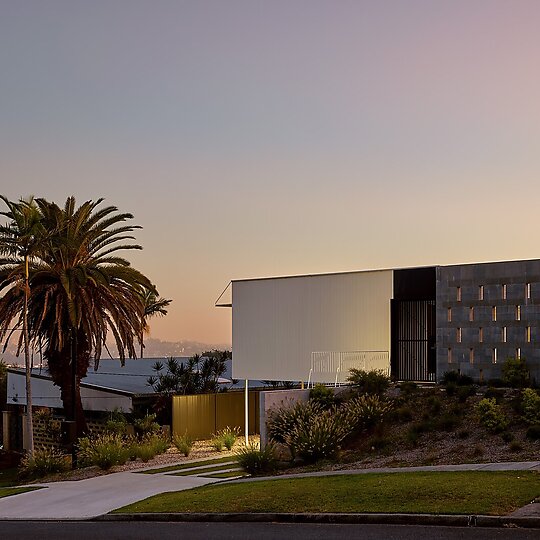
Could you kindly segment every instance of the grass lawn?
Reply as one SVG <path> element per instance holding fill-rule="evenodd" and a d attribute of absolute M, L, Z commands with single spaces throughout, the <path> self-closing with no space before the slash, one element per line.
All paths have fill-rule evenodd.
<path fill-rule="evenodd" d="M 156 469 L 149 470 L 145 471 L 141 471 L 142 474 L 155 474 L 167 472 L 171 471 L 182 470 L 195 467 L 215 464 L 231 462 L 235 462 L 235 456 L 228 456 L 222 458 L 210 459 L 184 463 L 179 465 L 173 465 Z"/>
<path fill-rule="evenodd" d="M 39 489 L 43 489 L 40 487 L 0 487 L 0 498 L 7 497 L 13 495 L 30 491 L 33 491 Z"/>
<path fill-rule="evenodd" d="M 18 468 L 11 468 L 9 469 L 4 469 L 0 470 L 0 488 L 13 486 L 19 483 L 18 474 Z"/>
<path fill-rule="evenodd" d="M 200 476 L 202 476 L 208 478 L 231 478 L 236 477 L 247 476 L 247 473 L 246 473 L 241 470 L 235 470 L 237 471 L 232 471 L 216 473 L 212 474 L 204 474 Z"/>
<path fill-rule="evenodd" d="M 385 512 L 504 515 L 530 502 L 540 495 L 540 474 L 533 472 L 495 472 L 472 471 L 468 472 L 418 472 L 383 474 L 342 475 L 223 484 L 158 495 L 114 511 L 135 513 L 192 512 Z"/>
<path fill-rule="evenodd" d="M 222 471 L 231 468 L 237 467 L 237 463 L 234 463 L 230 465 L 215 465 L 194 470 L 187 470 L 176 472 L 170 476 L 185 476 L 197 474 L 209 473 L 217 471 Z"/>

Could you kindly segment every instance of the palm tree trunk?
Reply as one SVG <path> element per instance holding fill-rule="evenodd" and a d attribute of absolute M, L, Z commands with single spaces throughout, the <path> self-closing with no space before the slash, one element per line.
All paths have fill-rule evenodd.
<path fill-rule="evenodd" d="M 27 405 L 26 425 L 27 441 L 27 450 L 30 455 L 32 455 L 34 451 L 33 432 L 33 418 L 32 403 L 31 380 L 31 369 L 29 345 L 28 316 L 29 281 L 29 266 L 28 255 L 25 255 L 25 291 L 24 302 L 23 325 L 23 333 L 25 356 L 26 393 Z"/>

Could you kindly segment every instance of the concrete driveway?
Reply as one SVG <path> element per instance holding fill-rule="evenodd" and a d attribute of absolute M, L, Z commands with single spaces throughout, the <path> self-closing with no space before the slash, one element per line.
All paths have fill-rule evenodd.
<path fill-rule="evenodd" d="M 98 516 L 156 494 L 187 489 L 213 483 L 220 480 L 193 476 L 170 476 L 162 474 L 149 475 L 132 472 L 120 472 L 78 481 L 66 481 L 34 485 L 46 486 L 42 489 L 6 497 L 0 499 L 0 519 L 28 520 L 33 519 L 45 520 L 74 519 L 85 519 Z"/>

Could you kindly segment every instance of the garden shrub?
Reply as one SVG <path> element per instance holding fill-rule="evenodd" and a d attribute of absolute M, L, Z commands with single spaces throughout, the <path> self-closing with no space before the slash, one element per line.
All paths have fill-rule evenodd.
<path fill-rule="evenodd" d="M 434 395 L 428 397 L 427 403 L 428 411 L 430 415 L 438 415 L 440 412 L 442 407 L 442 403 L 440 399 L 436 396 L 432 396 Z"/>
<path fill-rule="evenodd" d="M 336 404 L 336 398 L 334 393 L 332 389 L 318 382 L 310 391 L 309 395 L 309 399 L 321 405 L 325 409 L 329 409 Z"/>
<path fill-rule="evenodd" d="M 528 367 L 525 360 L 526 359 L 509 357 L 505 361 L 502 367 L 502 379 L 507 385 L 513 388 L 524 388 L 528 386 L 530 382 L 530 376 Z"/>
<path fill-rule="evenodd" d="M 347 380 L 354 387 L 362 394 L 375 395 L 382 397 L 390 385 L 390 378 L 381 370 L 371 370 L 367 371 L 361 369 L 351 368 Z"/>
<path fill-rule="evenodd" d="M 413 412 L 411 408 L 407 406 L 402 406 L 395 410 L 395 411 L 394 415 L 397 420 L 401 422 L 408 422 L 412 420 L 413 418 Z"/>
<path fill-rule="evenodd" d="M 452 382 L 448 382 L 445 386 L 446 395 L 450 397 L 455 396 L 458 390 L 458 385 L 454 382 L 450 381 Z"/>
<path fill-rule="evenodd" d="M 509 443 L 513 441 L 514 440 L 514 436 L 513 433 L 506 431 L 501 434 L 502 441 Z"/>
<path fill-rule="evenodd" d="M 509 445 L 509 450 L 512 452 L 519 452 L 523 450 L 523 445 L 518 441 L 513 440 Z"/>
<path fill-rule="evenodd" d="M 137 456 L 145 463 L 154 458 L 156 454 L 155 447 L 150 443 L 143 443 L 138 445 L 137 450 Z"/>
<path fill-rule="evenodd" d="M 524 390 L 523 389 L 521 403 L 523 413 L 523 417 L 525 421 L 529 424 L 540 424 L 540 395 L 533 389 L 528 388 Z"/>
<path fill-rule="evenodd" d="M 465 439 L 469 437 L 470 436 L 470 432 L 468 430 L 464 429 L 457 431 L 457 437 L 460 439 Z"/>
<path fill-rule="evenodd" d="M 495 399 L 497 403 L 502 403 L 500 402 L 504 399 L 505 391 L 504 389 L 493 387 L 495 386 L 489 386 L 484 395 L 485 398 L 493 398 Z"/>
<path fill-rule="evenodd" d="M 161 432 L 153 432 L 148 434 L 142 438 L 142 444 L 151 446 L 153 448 L 155 455 L 159 455 L 166 452 L 170 446 L 170 442 L 166 436 Z"/>
<path fill-rule="evenodd" d="M 534 424 L 536 425 L 532 425 L 527 429 L 526 436 L 527 438 L 533 441 L 540 440 L 540 424 Z"/>
<path fill-rule="evenodd" d="M 505 430 L 509 423 L 507 418 L 500 405 L 497 404 L 495 398 L 484 398 L 477 404 L 477 412 L 479 416 L 480 423 L 489 431 L 495 433 L 499 433 Z"/>
<path fill-rule="evenodd" d="M 401 383 L 400 383 L 399 387 L 402 395 L 406 398 L 408 398 L 414 394 L 418 389 L 418 387 L 417 383 L 410 381 L 406 381 Z"/>
<path fill-rule="evenodd" d="M 127 435 L 128 427 L 128 422 L 125 416 L 122 411 L 116 409 L 111 412 L 108 420 L 105 425 L 105 431 L 111 433 L 115 433 L 121 435 Z"/>
<path fill-rule="evenodd" d="M 157 414 L 147 414 L 142 418 L 134 420 L 134 424 L 135 430 L 139 436 L 143 437 L 148 434 L 157 432 L 161 430 L 161 426 L 156 422 Z"/>
<path fill-rule="evenodd" d="M 383 422 L 392 410 L 392 403 L 386 400 L 382 399 L 377 395 L 362 395 L 346 402 L 340 409 L 347 418 L 352 431 L 357 431 L 371 428 Z"/>
<path fill-rule="evenodd" d="M 384 451 L 390 448 L 392 444 L 392 440 L 390 438 L 381 436 L 375 436 L 368 443 L 370 447 L 373 451 Z"/>
<path fill-rule="evenodd" d="M 80 463 L 86 465 L 96 465 L 102 469 L 107 470 L 115 465 L 123 465 L 130 458 L 130 451 L 123 438 L 117 434 L 105 433 L 92 438 L 86 437 L 79 439 L 79 450 L 78 454 Z"/>
<path fill-rule="evenodd" d="M 222 444 L 226 449 L 230 451 L 234 445 L 238 437 L 239 433 L 239 428 L 232 428 L 228 426 L 217 433 L 215 437 L 216 438 L 221 440 Z"/>
<path fill-rule="evenodd" d="M 43 447 L 44 448 L 36 448 L 32 456 L 27 454 L 20 463 L 19 468 L 19 474 L 21 478 L 39 478 L 54 473 L 63 472 L 69 470 L 70 466 L 69 456 L 56 449 Z"/>
<path fill-rule="evenodd" d="M 473 379 L 469 376 L 462 374 L 454 370 L 452 371 L 445 372 L 441 380 L 441 385 L 446 386 L 451 383 L 455 384 L 457 386 L 469 386 L 474 383 Z"/>
<path fill-rule="evenodd" d="M 252 475 L 270 472 L 276 468 L 275 448 L 271 442 L 262 449 L 256 444 L 251 444 L 240 449 L 237 454 L 236 458 L 240 466 L 247 472 Z"/>
<path fill-rule="evenodd" d="M 466 386 L 462 386 L 458 387 L 457 392 L 458 401 L 461 403 L 465 403 L 469 397 L 475 394 L 476 392 L 476 387 L 473 385 L 464 385 Z"/>
<path fill-rule="evenodd" d="M 182 453 L 186 458 L 190 454 L 194 444 L 194 440 L 189 436 L 186 429 L 185 435 L 175 435 L 173 439 L 174 444 L 180 453 Z"/>
<path fill-rule="evenodd" d="M 454 414 L 448 412 L 444 414 L 439 418 L 437 423 L 437 427 L 445 431 L 452 431 L 458 427 L 460 423 L 460 417 Z"/>
<path fill-rule="evenodd" d="M 301 419 L 286 436 L 285 441 L 290 450 L 292 455 L 297 455 L 305 461 L 311 463 L 315 462 L 321 459 L 335 457 L 346 437 L 350 435 L 353 430 L 353 426 L 350 420 L 350 415 L 342 412 L 338 410 L 332 409 L 323 412 L 308 421 Z"/>
<path fill-rule="evenodd" d="M 299 422 L 304 421 L 309 422 L 324 410 L 322 406 L 315 401 L 311 400 L 306 402 L 298 402 L 291 406 L 282 406 L 270 411 L 267 427 L 267 431 L 269 439 L 275 442 L 285 444 L 286 437 Z"/>
<path fill-rule="evenodd" d="M 224 442 L 222 437 L 216 434 L 215 433 L 212 439 L 211 438 L 210 444 L 213 449 L 218 452 L 222 451 L 224 447 Z"/>

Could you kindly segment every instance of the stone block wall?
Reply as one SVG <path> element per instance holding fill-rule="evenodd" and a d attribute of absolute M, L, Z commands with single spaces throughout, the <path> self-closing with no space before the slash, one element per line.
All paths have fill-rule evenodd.
<path fill-rule="evenodd" d="M 437 375 L 439 380 L 446 371 L 457 370 L 476 379 L 485 381 L 501 377 L 501 366 L 507 357 L 514 357 L 518 354 L 527 361 L 533 378 L 540 383 L 540 260 L 458 265 L 437 268 Z"/>

